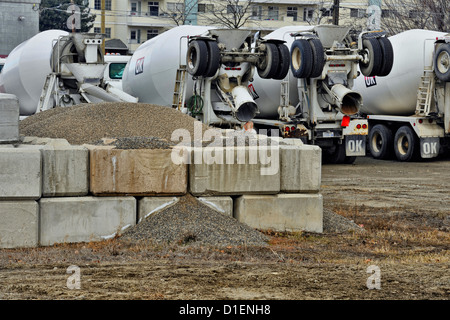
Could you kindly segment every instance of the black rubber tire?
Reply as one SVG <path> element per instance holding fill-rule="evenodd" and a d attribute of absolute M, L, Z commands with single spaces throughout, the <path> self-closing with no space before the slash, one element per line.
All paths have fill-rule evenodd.
<path fill-rule="evenodd" d="M 381 70 L 383 59 L 382 51 L 381 46 L 379 42 L 376 38 L 369 38 L 363 40 L 363 48 L 368 51 L 368 55 L 369 61 L 367 64 L 360 62 L 360 69 L 364 76 L 369 77 L 377 76 Z"/>
<path fill-rule="evenodd" d="M 205 41 L 201 40 L 193 40 L 189 45 L 186 57 L 187 65 L 187 70 L 189 74 L 195 77 L 202 76 L 204 75 L 208 66 L 208 49 Z"/>
<path fill-rule="evenodd" d="M 417 160 L 419 158 L 420 148 L 419 141 L 416 135 L 413 130 L 408 126 L 402 126 L 396 133 L 394 139 L 394 151 L 396 156 L 399 161 L 405 162 Z"/>
<path fill-rule="evenodd" d="M 383 60 L 382 58 L 382 63 L 378 76 L 383 77 L 389 75 L 392 69 L 394 61 L 394 53 L 392 45 L 389 39 L 385 37 L 379 37 L 378 40 L 381 48 L 382 54 Z"/>
<path fill-rule="evenodd" d="M 346 154 L 345 145 L 344 143 L 340 144 L 336 143 L 335 146 L 329 149 L 322 150 L 322 162 L 325 164 L 342 164 L 345 162 L 346 158 Z"/>
<path fill-rule="evenodd" d="M 278 71 L 278 67 L 280 63 L 280 57 L 277 46 L 273 43 L 265 43 L 266 49 L 266 54 L 264 59 L 262 59 L 261 63 L 258 63 L 257 70 L 260 77 L 264 79 L 270 79 L 274 77 Z"/>
<path fill-rule="evenodd" d="M 373 158 L 381 160 L 386 160 L 392 157 L 393 151 L 393 133 L 389 128 L 382 124 L 377 124 L 371 128 L 369 134 L 368 138 L 369 146 L 369 151 Z"/>
<path fill-rule="evenodd" d="M 320 40 L 318 39 L 310 39 L 308 41 L 311 46 L 312 50 L 313 58 L 312 72 L 311 70 L 310 78 L 316 78 L 322 75 L 323 69 L 325 65 L 325 55 L 323 46 Z"/>
<path fill-rule="evenodd" d="M 446 43 L 439 45 L 436 51 L 434 59 L 435 72 L 437 77 L 442 81 L 446 82 L 450 82 L 450 43 Z"/>
<path fill-rule="evenodd" d="M 291 70 L 295 78 L 309 78 L 311 75 L 313 63 L 313 52 L 311 46 L 307 40 L 303 39 L 295 40 L 291 46 Z"/>
<path fill-rule="evenodd" d="M 277 44 L 278 54 L 279 52 L 280 61 L 278 69 L 276 73 L 273 78 L 273 79 L 280 80 L 284 79 L 287 75 L 289 71 L 290 63 L 290 55 L 289 48 L 284 44 Z"/>
<path fill-rule="evenodd" d="M 204 74 L 204 77 L 213 77 L 217 72 L 220 66 L 221 60 L 220 61 L 221 56 L 219 47 L 216 41 L 206 41 L 206 43 L 208 51 L 208 59 L 207 66 L 206 70 Z"/>

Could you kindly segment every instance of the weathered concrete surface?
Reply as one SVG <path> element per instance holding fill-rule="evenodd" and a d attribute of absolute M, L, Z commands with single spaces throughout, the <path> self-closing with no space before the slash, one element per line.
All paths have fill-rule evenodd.
<path fill-rule="evenodd" d="M 70 146 L 70 144 L 66 139 L 62 139 L 48 138 L 39 137 L 25 136 L 27 137 L 23 137 L 22 143 L 24 144 L 35 145 L 44 145 L 57 147 L 66 146 Z"/>
<path fill-rule="evenodd" d="M 290 145 L 280 145 L 280 152 L 281 184 L 281 192 L 297 193 L 312 192 L 319 192 L 321 184 L 321 162 L 321 148 L 317 146 L 307 145 Z"/>
<path fill-rule="evenodd" d="M 198 200 L 209 207 L 228 216 L 233 216 L 233 200 L 231 197 L 227 196 L 215 196 L 217 197 L 211 196 L 213 197 L 199 197 Z"/>
<path fill-rule="evenodd" d="M 41 149 L 43 161 L 43 172 L 42 176 L 43 190 L 43 197 L 78 196 L 84 196 L 88 194 L 89 190 L 89 153 L 88 149 L 80 146 L 70 146 L 48 144 Z"/>
<path fill-rule="evenodd" d="M 0 248 L 17 248 L 34 247 L 38 246 L 39 210 L 38 202 L 32 201 L 0 201 Z"/>
<path fill-rule="evenodd" d="M 323 232 L 323 202 L 322 195 L 318 194 L 279 194 L 277 195 L 245 195 L 236 199 L 234 203 L 234 217 L 239 221 L 257 229 L 279 231 L 288 231 L 293 232 L 300 231 L 315 232 L 319 233 Z"/>
<path fill-rule="evenodd" d="M 17 96 L 10 94 L 6 94 L 0 93 L 0 143 L 10 143 L 19 141 L 19 102 Z"/>
<path fill-rule="evenodd" d="M 139 223 L 143 221 L 143 220 L 151 215 L 164 210 L 170 207 L 178 202 L 180 198 L 174 197 L 145 197 L 140 199 L 138 203 L 138 211 L 137 222 Z"/>
<path fill-rule="evenodd" d="M 36 200 L 41 197 L 42 189 L 42 157 L 39 148 L 31 146 L 22 146 L 15 148 L 10 145 L 0 145 L 0 200 L 25 200 Z"/>
<path fill-rule="evenodd" d="M 134 195 L 138 196 L 163 195 L 182 195 L 187 193 L 187 164 L 176 164 L 171 161 L 171 149 L 156 149 L 122 150 L 98 148 L 94 148 L 90 150 L 90 191 L 95 195 Z"/>
<path fill-rule="evenodd" d="M 123 232 L 128 228 L 136 224 L 136 199 L 133 197 L 73 197 L 69 198 L 43 198 L 39 201 L 40 213 L 40 245 L 47 246 L 59 243 L 73 243 L 82 242 L 99 241 L 111 238 Z"/>
<path fill-rule="evenodd" d="M 191 163 L 189 166 L 189 184 L 190 192 L 196 196 L 229 195 L 256 194 L 275 194 L 280 191 L 279 148 L 272 149 L 269 147 L 253 147 L 195 148 L 191 149 Z"/>

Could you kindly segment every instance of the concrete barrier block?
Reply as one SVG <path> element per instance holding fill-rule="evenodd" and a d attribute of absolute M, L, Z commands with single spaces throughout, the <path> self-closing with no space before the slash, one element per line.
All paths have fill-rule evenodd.
<path fill-rule="evenodd" d="M 321 150 L 319 146 L 305 145 L 282 145 L 280 148 L 281 186 L 281 192 L 290 193 L 319 192 L 321 184 Z"/>
<path fill-rule="evenodd" d="M 24 144 L 37 145 L 45 145 L 57 147 L 64 146 L 70 146 L 70 143 L 65 139 L 46 138 L 40 137 L 34 137 L 26 136 L 28 137 L 23 137 L 22 143 Z"/>
<path fill-rule="evenodd" d="M 80 146 L 68 146 L 56 144 L 56 145 L 48 144 L 41 149 L 43 162 L 42 187 L 43 197 L 80 196 L 84 196 L 88 194 L 89 190 L 89 153 L 88 149 Z"/>
<path fill-rule="evenodd" d="M 11 143 L 19 141 L 19 102 L 17 96 L 10 94 L 0 94 L 0 143 Z"/>
<path fill-rule="evenodd" d="M 234 207 L 234 216 L 237 220 L 254 228 L 262 230 L 270 230 L 283 232 L 285 231 L 294 232 L 303 231 L 321 233 L 323 232 L 323 202 L 322 195 L 318 194 L 280 194 L 276 195 L 244 195 L 235 200 Z"/>
<path fill-rule="evenodd" d="M 182 195 L 187 193 L 187 164 L 175 164 L 171 159 L 171 149 L 144 149 L 126 150 L 99 148 L 92 148 L 90 151 L 90 191 L 95 195 L 131 195 L 140 196 L 163 195 Z"/>
<path fill-rule="evenodd" d="M 216 197 L 199 197 L 198 200 L 209 207 L 228 216 L 233 216 L 233 200 L 231 197 L 225 196 L 218 196 Z"/>
<path fill-rule="evenodd" d="M 15 148 L 9 145 L 0 147 L 0 200 L 36 200 L 41 197 L 42 187 L 42 162 L 40 148 L 22 146 Z"/>
<path fill-rule="evenodd" d="M 59 243 L 72 243 L 96 241 L 100 241 L 112 238 L 123 233 L 128 228 L 136 225 L 136 199 L 133 197 L 106 197 L 102 198 L 90 197 L 73 197 L 71 198 L 43 198 L 39 201 L 40 213 L 40 245 L 47 246 Z"/>
<path fill-rule="evenodd" d="M 253 194 L 275 194 L 280 191 L 279 148 L 272 149 L 269 147 L 249 146 L 251 147 L 217 147 L 195 148 L 191 149 L 191 163 L 189 166 L 189 184 L 190 192 L 196 196 L 232 195 Z"/>
<path fill-rule="evenodd" d="M 145 197 L 140 199 L 138 203 L 138 211 L 137 222 L 140 223 L 146 218 L 158 212 L 160 212 L 170 207 L 178 202 L 180 198 L 174 197 Z"/>
<path fill-rule="evenodd" d="M 34 201 L 16 201 L 12 202 L 8 201 L 0 201 L 0 248 L 17 248 L 38 247 L 39 211 L 38 203 Z"/>

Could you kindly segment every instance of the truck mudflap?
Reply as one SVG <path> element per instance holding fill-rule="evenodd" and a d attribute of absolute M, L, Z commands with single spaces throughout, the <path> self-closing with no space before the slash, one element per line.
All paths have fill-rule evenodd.
<path fill-rule="evenodd" d="M 346 157 L 347 156 L 365 156 L 366 154 L 366 136 L 364 135 L 351 135 L 349 136 L 345 136 Z"/>
<path fill-rule="evenodd" d="M 440 138 L 438 137 L 428 137 L 424 138 L 420 138 L 420 147 L 421 157 L 425 159 L 434 158 L 438 156 L 440 152 Z"/>

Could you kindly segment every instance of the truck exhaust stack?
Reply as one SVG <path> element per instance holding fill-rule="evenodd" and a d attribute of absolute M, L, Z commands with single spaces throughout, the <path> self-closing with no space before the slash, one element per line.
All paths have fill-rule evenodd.
<path fill-rule="evenodd" d="M 341 113 L 345 115 L 354 115 L 358 113 L 362 104 L 362 96 L 358 93 L 347 88 L 341 84 L 335 84 L 331 89 L 331 94 L 335 100 L 337 106 Z"/>
<path fill-rule="evenodd" d="M 236 106 L 236 110 L 234 110 L 236 118 L 240 121 L 245 122 L 252 120 L 258 112 L 258 107 L 249 93 L 247 87 L 241 86 L 236 86 L 232 91 L 232 95 Z"/>

